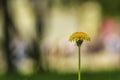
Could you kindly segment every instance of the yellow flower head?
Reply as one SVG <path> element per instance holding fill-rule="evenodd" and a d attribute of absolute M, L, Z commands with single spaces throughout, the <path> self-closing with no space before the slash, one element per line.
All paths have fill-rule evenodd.
<path fill-rule="evenodd" d="M 82 32 L 76 32 L 74 33 L 70 36 L 69 41 L 76 41 L 77 46 L 80 47 L 82 43 L 84 40 L 89 41 L 90 41 L 90 38 L 86 33 Z"/>
<path fill-rule="evenodd" d="M 84 41 L 82 40 L 90 41 L 90 38 L 86 33 L 82 32 L 76 32 L 74 33 L 70 36 L 69 41 L 80 41 L 78 40 Z"/>

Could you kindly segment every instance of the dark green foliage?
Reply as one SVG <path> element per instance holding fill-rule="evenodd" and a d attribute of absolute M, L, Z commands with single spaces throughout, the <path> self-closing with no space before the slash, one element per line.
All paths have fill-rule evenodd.
<path fill-rule="evenodd" d="M 16 73 L 10 73 L 0 77 L 0 80 L 77 80 L 77 74 L 65 74 L 51 73 L 47 73 L 41 72 L 43 73 L 40 72 L 29 76 L 23 76 Z M 120 80 L 120 71 L 119 70 L 117 71 L 113 71 L 109 72 L 105 71 L 99 72 L 82 72 L 81 76 L 81 80 Z"/>

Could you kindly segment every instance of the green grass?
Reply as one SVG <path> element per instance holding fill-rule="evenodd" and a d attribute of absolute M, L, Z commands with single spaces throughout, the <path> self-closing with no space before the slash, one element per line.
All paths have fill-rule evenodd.
<path fill-rule="evenodd" d="M 120 70 L 116 71 L 112 71 L 108 72 L 109 71 L 96 72 L 86 72 L 82 73 L 82 80 L 120 80 Z"/>
<path fill-rule="evenodd" d="M 77 74 L 65 74 L 67 75 L 63 74 L 65 75 L 61 74 L 62 75 L 55 73 L 37 73 L 29 76 L 25 76 L 18 74 L 14 73 L 10 74 L 10 73 L 3 76 L 0 77 L 0 80 L 77 80 Z"/>
<path fill-rule="evenodd" d="M 50 73 L 41 72 L 34 74 L 30 76 L 25 76 L 15 73 L 9 73 L 5 75 L 1 76 L 0 75 L 0 80 L 77 80 L 77 74 L 64 74 Z M 107 72 L 103 71 L 101 72 L 82 72 L 81 79 L 82 80 L 120 80 L 120 71 Z"/>

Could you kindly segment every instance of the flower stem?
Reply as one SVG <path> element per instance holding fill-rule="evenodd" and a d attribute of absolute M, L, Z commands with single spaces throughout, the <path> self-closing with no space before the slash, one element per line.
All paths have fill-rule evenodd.
<path fill-rule="evenodd" d="M 80 80 L 81 76 L 80 71 L 80 46 L 78 46 L 78 80 Z"/>

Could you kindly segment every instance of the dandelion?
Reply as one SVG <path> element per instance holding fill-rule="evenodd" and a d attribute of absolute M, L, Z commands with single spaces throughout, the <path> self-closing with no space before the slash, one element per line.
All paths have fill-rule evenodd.
<path fill-rule="evenodd" d="M 81 44 L 82 44 L 84 40 L 89 41 L 90 41 L 90 38 L 86 33 L 82 32 L 76 32 L 74 33 L 70 36 L 69 41 L 72 41 L 70 42 L 75 41 L 78 47 L 78 80 L 80 80 L 80 50 Z"/>

